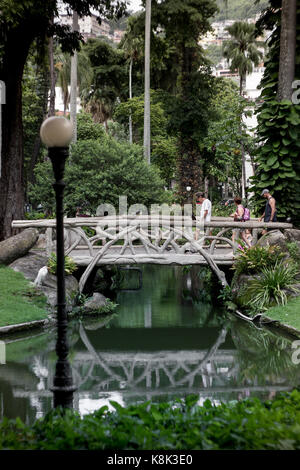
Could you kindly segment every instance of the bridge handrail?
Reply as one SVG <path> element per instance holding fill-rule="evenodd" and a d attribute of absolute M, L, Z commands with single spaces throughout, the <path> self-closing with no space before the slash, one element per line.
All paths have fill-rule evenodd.
<path fill-rule="evenodd" d="M 171 217 L 163 216 L 158 217 L 150 216 L 137 216 L 133 217 L 129 216 L 125 217 L 120 216 L 112 217 L 103 217 L 64 218 L 64 224 L 67 229 L 68 226 L 77 227 L 87 226 L 90 227 L 95 227 L 98 225 L 108 225 L 109 223 L 116 222 L 116 226 L 132 225 L 137 222 L 142 225 L 155 226 L 157 221 L 157 226 L 166 224 L 171 226 L 178 225 L 173 222 L 178 222 L 190 227 L 194 227 L 198 224 L 195 220 L 191 220 L 191 217 L 182 216 L 169 216 Z M 214 217 L 211 221 L 204 224 L 204 228 L 237 228 L 262 229 L 266 228 L 281 229 L 288 229 L 293 228 L 293 224 L 285 222 L 259 222 L 258 219 L 253 219 L 249 221 L 241 222 L 237 222 L 233 221 L 228 218 L 220 218 Z M 56 219 L 39 219 L 37 220 L 14 220 L 12 223 L 12 227 L 16 229 L 27 228 L 55 228 L 56 224 Z"/>

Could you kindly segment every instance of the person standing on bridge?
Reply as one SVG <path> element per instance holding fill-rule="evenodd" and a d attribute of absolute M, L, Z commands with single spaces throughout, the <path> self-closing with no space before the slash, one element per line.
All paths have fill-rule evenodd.
<path fill-rule="evenodd" d="M 234 222 L 244 222 L 245 220 L 245 209 L 243 205 L 242 206 L 242 201 L 241 197 L 238 196 L 234 198 L 234 202 L 236 206 L 236 211 L 229 216 L 234 218 Z M 243 230 L 241 234 L 241 237 L 248 247 L 249 248 L 251 248 L 251 235 L 249 231 L 245 230 Z M 232 236 L 232 240 L 234 243 L 236 236 L 237 230 L 233 230 Z"/>
<path fill-rule="evenodd" d="M 196 229 L 195 239 L 198 240 L 201 228 L 202 228 L 201 225 L 205 225 L 205 224 L 210 222 L 211 220 L 211 214 L 212 206 L 211 201 L 207 198 L 206 198 L 204 193 L 197 192 L 195 196 L 196 196 L 196 219 L 199 223 L 200 221 L 200 229 Z M 206 235 L 211 236 L 211 230 L 207 227 L 206 234 Z M 200 212 L 199 210 L 200 207 Z"/>
<path fill-rule="evenodd" d="M 259 219 L 260 223 L 264 218 L 264 222 L 277 222 L 277 217 L 276 202 L 274 198 L 270 193 L 268 189 L 264 189 L 261 194 L 265 199 L 267 199 L 264 213 L 263 214 Z M 267 233 L 267 230 L 263 230 L 262 233 L 263 235 Z"/>

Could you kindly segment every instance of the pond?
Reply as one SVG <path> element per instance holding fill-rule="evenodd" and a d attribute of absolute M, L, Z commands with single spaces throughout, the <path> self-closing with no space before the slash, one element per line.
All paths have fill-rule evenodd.
<path fill-rule="evenodd" d="M 241 321 L 223 311 L 217 299 L 218 292 L 209 269 L 197 267 L 184 268 L 172 266 L 156 266 L 146 265 L 137 270 L 122 270 L 122 288 L 116 291 L 117 313 L 101 318 L 70 322 L 70 360 L 77 389 L 74 400 L 74 407 L 83 415 L 106 405 L 112 400 L 124 405 L 152 400 L 156 402 L 170 400 L 193 393 L 199 397 L 198 403 L 202 404 L 207 397 L 216 404 L 251 396 L 270 398 L 280 391 L 289 390 L 300 384 L 300 368 L 292 363 L 292 339 Z M 0 365 L 0 420 L 4 415 L 11 419 L 20 416 L 27 424 L 44 415 L 52 406 L 51 388 L 56 359 L 55 348 L 55 329 L 5 338 L 6 348 L 6 364 Z"/>

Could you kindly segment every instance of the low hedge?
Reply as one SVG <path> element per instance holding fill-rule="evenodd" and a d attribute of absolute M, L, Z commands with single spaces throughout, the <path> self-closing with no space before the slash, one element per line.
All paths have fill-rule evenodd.
<path fill-rule="evenodd" d="M 174 449 L 182 450 L 201 449 L 242 449 L 246 450 L 263 449 L 300 449 L 300 391 L 294 390 L 293 392 L 280 394 L 271 401 L 262 402 L 256 398 L 232 402 L 215 406 L 207 399 L 201 407 L 197 405 L 198 396 L 191 396 L 183 400 L 178 400 L 170 403 L 152 404 L 148 402 L 140 405 L 123 408 L 115 402 L 111 402 L 115 409 L 112 413 L 106 405 L 94 413 L 81 418 L 75 411 L 67 410 L 64 415 L 62 410 L 54 410 L 38 421 L 30 428 L 19 419 L 13 420 L 4 419 L 0 424 L 0 449 L 68 450 L 75 449 L 102 450 L 117 449 L 136 450 L 145 449 L 149 450 Z"/>

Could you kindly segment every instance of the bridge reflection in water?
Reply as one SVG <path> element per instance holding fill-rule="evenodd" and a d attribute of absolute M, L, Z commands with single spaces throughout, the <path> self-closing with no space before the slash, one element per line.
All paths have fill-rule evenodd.
<path fill-rule="evenodd" d="M 199 395 L 199 405 L 208 397 L 215 403 L 252 396 L 271 398 L 278 391 L 289 390 L 300 383 L 300 368 L 292 363 L 291 339 L 284 338 L 240 321 L 226 318 L 204 294 L 204 285 L 195 267 L 186 273 L 180 268 L 161 268 L 147 266 L 144 270 L 143 289 L 139 292 L 123 292 L 118 295 L 119 311 L 113 318 L 85 320 L 80 324 L 74 322 L 70 326 L 71 361 L 74 379 L 78 388 L 74 400 L 75 408 L 83 414 L 93 411 L 113 400 L 123 405 L 142 402 L 146 400 L 161 401 L 170 400 L 193 393 Z M 7 363 L 0 366 L 0 419 L 4 416 L 11 418 L 18 416 L 29 423 L 44 415 L 53 406 L 51 389 L 55 364 L 55 339 L 54 332 L 41 333 L 22 338 L 6 339 Z M 201 295 L 194 300 L 201 286 Z"/>

